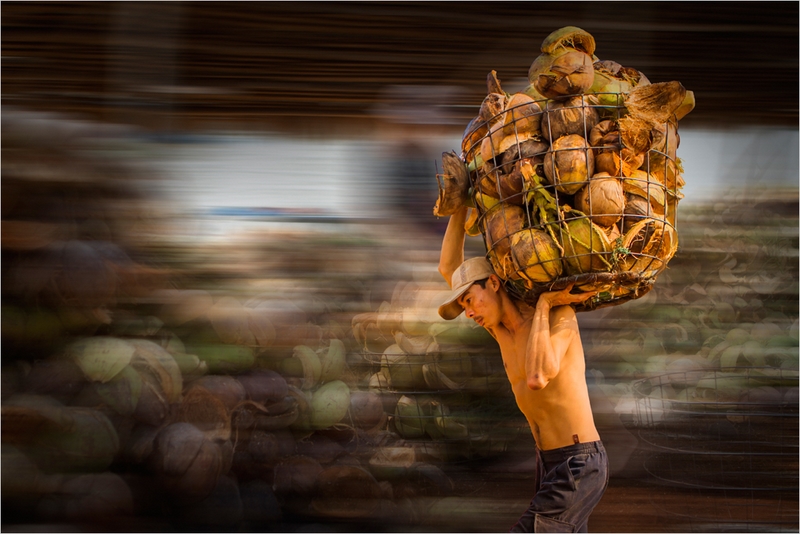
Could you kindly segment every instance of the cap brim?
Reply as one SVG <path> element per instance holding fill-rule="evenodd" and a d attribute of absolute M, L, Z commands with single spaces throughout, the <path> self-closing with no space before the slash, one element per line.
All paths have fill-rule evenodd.
<path fill-rule="evenodd" d="M 452 291 L 448 300 L 438 307 L 438 312 L 441 317 L 446 320 L 451 320 L 457 318 L 464 310 L 462 306 L 457 301 L 463 294 L 467 292 L 474 282 L 471 281 L 457 288 Z"/>

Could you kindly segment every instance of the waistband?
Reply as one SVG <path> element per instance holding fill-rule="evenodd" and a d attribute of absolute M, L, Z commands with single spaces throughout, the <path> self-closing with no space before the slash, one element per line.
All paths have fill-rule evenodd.
<path fill-rule="evenodd" d="M 550 462 L 563 461 L 572 456 L 580 454 L 587 454 L 605 452 L 604 446 L 601 441 L 593 441 L 595 442 L 580 443 L 559 448 L 544 451 L 540 450 L 538 451 L 542 461 L 550 463 Z"/>

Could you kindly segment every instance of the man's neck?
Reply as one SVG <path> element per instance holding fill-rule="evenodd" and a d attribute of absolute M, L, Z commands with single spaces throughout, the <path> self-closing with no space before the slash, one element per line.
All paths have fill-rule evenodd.
<path fill-rule="evenodd" d="M 524 327 L 527 320 L 520 311 L 515 302 L 506 294 L 501 296 L 502 310 L 500 324 L 513 335 Z"/>

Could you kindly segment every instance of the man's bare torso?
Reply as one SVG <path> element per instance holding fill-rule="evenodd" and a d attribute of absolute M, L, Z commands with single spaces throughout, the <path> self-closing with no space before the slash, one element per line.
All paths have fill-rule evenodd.
<path fill-rule="evenodd" d="M 600 439 L 594 424 L 585 378 L 585 364 L 583 351 L 574 310 L 568 306 L 560 306 L 550 310 L 550 336 L 563 336 L 570 340 L 558 374 L 546 387 L 538 390 L 531 390 L 527 384 L 525 359 L 533 312 L 529 307 L 522 305 L 518 307 L 526 319 L 524 327 L 512 334 L 501 325 L 491 332 L 498 341 L 507 374 L 519 408 L 528 420 L 538 447 L 544 451 L 574 444 L 576 439 L 580 442 L 588 442 Z"/>

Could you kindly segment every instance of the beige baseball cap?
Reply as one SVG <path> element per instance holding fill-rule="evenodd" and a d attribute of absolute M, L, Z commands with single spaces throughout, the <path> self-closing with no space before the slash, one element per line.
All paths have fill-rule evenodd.
<path fill-rule="evenodd" d="M 454 272 L 451 279 L 451 287 L 453 288 L 447 301 L 438 307 L 438 312 L 441 317 L 447 320 L 451 320 L 457 317 L 464 311 L 462 306 L 456 302 L 471 286 L 475 282 L 488 278 L 490 275 L 495 274 L 488 260 L 484 257 L 476 257 L 464 261 Z"/>

